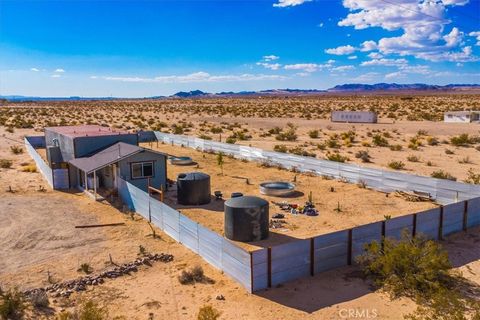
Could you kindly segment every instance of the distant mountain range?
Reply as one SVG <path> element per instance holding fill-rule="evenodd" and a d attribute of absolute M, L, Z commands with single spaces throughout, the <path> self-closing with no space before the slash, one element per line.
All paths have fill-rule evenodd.
<path fill-rule="evenodd" d="M 195 90 L 186 92 L 182 91 L 169 96 L 156 96 L 141 98 L 137 99 L 158 99 L 179 98 L 224 97 L 247 96 L 290 96 L 324 94 L 339 92 L 355 92 L 396 91 L 453 91 L 473 89 L 480 89 L 480 84 L 450 84 L 442 86 L 440 85 L 432 85 L 420 83 L 412 84 L 381 83 L 375 84 L 342 84 L 326 90 L 310 89 L 274 89 L 257 91 L 224 92 L 214 93 L 210 93 L 199 90 Z M 5 99 L 11 101 L 69 101 L 92 100 L 104 100 L 129 99 L 117 97 L 79 97 L 75 96 L 69 97 L 42 97 L 11 95 L 6 96 L 0 96 L 0 99 Z"/>

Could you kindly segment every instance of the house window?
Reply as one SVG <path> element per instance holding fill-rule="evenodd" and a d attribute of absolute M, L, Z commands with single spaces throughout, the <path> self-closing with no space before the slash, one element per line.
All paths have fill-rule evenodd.
<path fill-rule="evenodd" d="M 131 173 L 132 179 L 146 178 L 153 177 L 154 173 L 153 162 L 139 162 L 137 163 L 132 163 L 131 166 Z"/>

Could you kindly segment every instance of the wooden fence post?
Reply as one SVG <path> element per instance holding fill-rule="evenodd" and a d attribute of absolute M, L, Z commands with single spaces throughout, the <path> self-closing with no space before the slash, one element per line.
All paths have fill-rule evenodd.
<path fill-rule="evenodd" d="M 468 200 L 465 200 L 464 204 L 463 221 L 463 231 L 467 231 L 468 217 Z"/>

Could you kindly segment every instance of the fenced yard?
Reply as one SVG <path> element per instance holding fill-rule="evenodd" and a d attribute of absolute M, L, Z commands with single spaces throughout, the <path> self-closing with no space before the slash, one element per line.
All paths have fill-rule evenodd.
<path fill-rule="evenodd" d="M 173 238 L 204 258 L 209 263 L 237 281 L 250 292 L 254 292 L 300 278 L 314 275 L 325 271 L 355 263 L 355 258 L 362 253 L 364 245 L 374 240 L 381 241 L 382 237 L 398 238 L 405 229 L 413 235 L 423 234 L 432 239 L 438 240 L 453 233 L 460 232 L 480 225 L 480 187 L 461 183 L 361 167 L 265 151 L 259 149 L 208 141 L 190 137 L 169 135 L 155 132 L 157 139 L 162 142 L 190 147 L 205 151 L 223 152 L 239 158 L 255 161 L 270 161 L 291 169 L 325 175 L 338 179 L 345 179 L 352 183 L 363 181 L 372 189 L 391 192 L 396 190 L 429 192 L 443 206 L 436 208 L 305 239 L 298 239 L 287 243 L 249 252 L 215 232 L 211 231 L 127 182 L 120 179 L 118 189 L 120 197 L 129 207 Z M 36 152 L 29 137 L 25 142 L 28 151 L 47 180 L 52 185 L 50 168 Z"/>

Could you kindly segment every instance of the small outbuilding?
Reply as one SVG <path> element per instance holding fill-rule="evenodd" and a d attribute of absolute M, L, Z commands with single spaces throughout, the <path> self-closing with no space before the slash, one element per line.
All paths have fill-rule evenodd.
<path fill-rule="evenodd" d="M 480 111 L 450 111 L 452 112 L 448 112 L 444 113 L 444 122 L 449 123 L 465 123 L 480 122 Z"/>
<path fill-rule="evenodd" d="M 370 111 L 333 111 L 331 114 L 331 121 L 334 122 L 359 123 L 377 123 L 377 113 Z"/>

